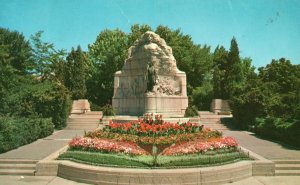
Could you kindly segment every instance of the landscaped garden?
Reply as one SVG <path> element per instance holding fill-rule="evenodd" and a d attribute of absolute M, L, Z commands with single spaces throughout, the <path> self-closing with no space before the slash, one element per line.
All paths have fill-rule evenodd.
<path fill-rule="evenodd" d="M 103 166 L 129 167 L 152 168 L 167 168 L 190 167 L 213 165 L 219 165 L 234 162 L 250 158 L 238 148 L 238 144 L 233 137 L 223 137 L 221 132 L 200 126 L 198 124 L 189 122 L 183 123 L 174 123 L 164 122 L 161 115 L 147 115 L 138 120 L 125 123 L 118 123 L 110 122 L 105 128 L 86 133 L 84 137 L 75 137 L 69 143 L 69 150 L 60 155 L 58 159 L 65 159 L 77 162 Z"/>

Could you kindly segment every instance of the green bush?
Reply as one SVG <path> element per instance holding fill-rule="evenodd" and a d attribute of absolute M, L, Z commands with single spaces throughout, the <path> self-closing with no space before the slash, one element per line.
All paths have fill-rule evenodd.
<path fill-rule="evenodd" d="M 256 121 L 256 125 L 255 130 L 258 134 L 275 140 L 279 140 L 284 142 L 287 144 L 292 145 L 298 147 L 300 147 L 300 140 L 299 136 L 300 130 L 300 121 L 296 120 L 287 120 L 280 118 L 270 117 L 266 117 L 268 118 L 257 118 Z"/>
<path fill-rule="evenodd" d="M 113 105 L 108 104 L 104 106 L 100 109 L 103 111 L 103 115 L 106 116 L 114 116 L 115 115 L 115 111 L 113 107 L 111 106 Z"/>
<path fill-rule="evenodd" d="M 7 93 L 5 100 L 3 103 L 3 108 L 0 112 L 4 115 L 10 115 L 20 117 L 27 117 L 36 116 L 44 118 L 52 118 L 52 121 L 57 129 L 60 129 L 66 126 L 66 121 L 69 114 L 70 108 L 70 96 L 66 88 L 59 84 L 52 82 L 47 81 L 40 83 L 42 82 L 31 84 L 21 84 L 17 87 L 13 88 L 10 92 Z"/>
<path fill-rule="evenodd" d="M 188 106 L 186 110 L 185 111 L 185 117 L 191 117 L 198 116 L 198 111 L 196 106 Z"/>
<path fill-rule="evenodd" d="M 47 136 L 53 133 L 54 127 L 54 126 L 50 118 L 25 118 L 5 117 L 0 117 L 0 153 L 2 153 L 13 149 L 18 147 L 32 142 L 40 138 L 46 137 Z"/>

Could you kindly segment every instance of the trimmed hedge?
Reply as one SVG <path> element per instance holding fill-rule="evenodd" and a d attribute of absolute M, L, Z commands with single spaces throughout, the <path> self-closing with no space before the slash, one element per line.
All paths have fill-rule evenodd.
<path fill-rule="evenodd" d="M 19 147 L 20 146 L 30 143 L 40 138 L 42 138 L 52 134 L 54 130 L 54 126 L 50 118 L 27 118 L 5 117 L 0 117 L 0 153 L 2 153 Z"/>

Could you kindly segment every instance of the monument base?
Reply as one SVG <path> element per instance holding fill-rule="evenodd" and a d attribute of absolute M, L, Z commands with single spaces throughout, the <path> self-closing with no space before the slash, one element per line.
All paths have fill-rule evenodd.
<path fill-rule="evenodd" d="M 149 113 L 162 114 L 166 117 L 183 117 L 185 113 L 185 110 L 188 106 L 188 97 L 176 96 L 171 96 L 149 95 L 145 94 L 144 97 L 126 98 L 113 98 L 112 103 L 117 115 L 129 115 L 140 116 L 146 113 Z"/>

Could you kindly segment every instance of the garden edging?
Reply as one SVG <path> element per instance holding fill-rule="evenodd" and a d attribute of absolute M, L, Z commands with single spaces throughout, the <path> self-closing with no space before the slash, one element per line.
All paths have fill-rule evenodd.
<path fill-rule="evenodd" d="M 103 167 L 87 165 L 64 160 L 59 161 L 55 160 L 60 154 L 67 150 L 68 146 L 65 146 L 37 163 L 36 174 L 38 176 L 59 176 L 71 180 L 82 182 L 98 184 L 200 184 L 217 184 L 228 183 L 254 176 L 271 176 L 275 175 L 275 167 L 274 163 L 251 151 L 241 147 L 244 152 L 249 153 L 250 157 L 256 159 L 253 161 L 242 161 L 230 164 L 220 166 L 196 168 L 174 169 L 135 169 L 121 168 Z"/>

